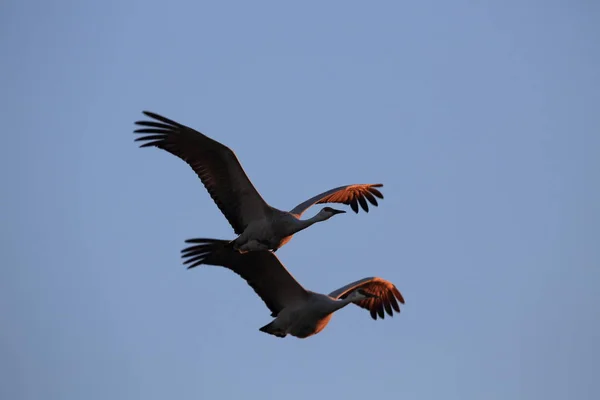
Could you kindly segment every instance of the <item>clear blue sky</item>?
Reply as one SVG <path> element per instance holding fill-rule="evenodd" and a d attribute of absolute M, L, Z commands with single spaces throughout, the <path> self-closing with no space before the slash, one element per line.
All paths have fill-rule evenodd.
<path fill-rule="evenodd" d="M 373 399 L 599 399 L 600 172 L 600 5 L 592 1 L 532 1 L 304 2 L 294 5 L 277 2 L 117 1 L 7 1 L 0 6 L 0 94 L 3 144 L 0 148 L 1 199 L 0 340 L 0 399 L 137 399 Z M 306 340 L 274 338 L 257 330 L 271 320 L 268 310 L 245 283 L 230 271 L 213 267 L 185 270 L 178 255 L 187 237 L 233 238 L 233 232 L 188 165 L 165 152 L 137 147 L 132 132 L 144 109 L 164 114 L 233 147 L 261 194 L 274 206 L 287 209 L 328 188 L 347 183 L 383 182 L 385 200 L 369 214 L 346 214 L 302 232 L 276 254 L 305 287 L 326 293 L 354 280 L 374 274 L 393 281 L 407 298 L 400 316 L 375 322 L 364 310 L 350 306 L 337 313 L 323 333 Z"/>

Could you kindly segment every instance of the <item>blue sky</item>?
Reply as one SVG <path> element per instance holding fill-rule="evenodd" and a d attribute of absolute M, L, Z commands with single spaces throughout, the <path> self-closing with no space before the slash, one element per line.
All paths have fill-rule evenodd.
<path fill-rule="evenodd" d="M 432 399 L 597 399 L 599 359 L 600 210 L 599 5 L 592 1 L 412 2 L 215 2 L 174 1 L 24 2 L 9 1 L 0 5 L 0 71 L 3 144 L 0 148 L 2 264 L 0 275 L 0 398 L 15 399 L 305 399 L 309 397 Z M 306 288 L 326 293 L 359 278 L 374 275 L 393 281 L 407 299 L 400 316 L 375 322 L 366 311 L 350 306 L 337 313 L 324 331 L 308 340 L 278 339 L 257 330 L 270 321 L 268 310 L 239 277 L 224 269 L 209 267 L 186 271 L 178 255 L 188 237 L 234 238 L 233 232 L 187 164 L 158 149 L 138 149 L 131 131 L 146 108 L 191 126 L 232 147 L 259 191 L 270 204 L 287 210 L 322 190 L 348 183 L 384 182 L 385 201 L 368 214 L 346 214 L 302 232 L 276 254 Z"/>

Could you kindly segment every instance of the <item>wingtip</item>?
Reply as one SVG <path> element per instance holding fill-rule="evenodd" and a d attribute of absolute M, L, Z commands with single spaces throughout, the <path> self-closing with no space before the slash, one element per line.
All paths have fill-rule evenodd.
<path fill-rule="evenodd" d="M 393 292 L 396 297 L 400 302 L 401 304 L 405 304 L 405 300 L 404 300 L 403 296 L 399 290 L 394 286 L 393 288 Z"/>
<path fill-rule="evenodd" d="M 186 270 L 189 270 L 203 264 L 203 262 L 199 261 L 191 265 L 186 268 Z"/>
<path fill-rule="evenodd" d="M 382 193 L 377 189 L 374 188 L 383 186 L 382 184 L 378 184 L 381 186 L 375 186 L 377 185 L 370 186 L 367 190 L 373 195 L 381 199 L 384 199 L 384 197 Z"/>
<path fill-rule="evenodd" d="M 185 240 L 185 243 L 198 243 L 207 244 L 222 243 L 227 242 L 226 240 L 210 238 L 191 238 Z"/>
<path fill-rule="evenodd" d="M 191 238 L 185 240 L 185 243 L 209 243 L 212 241 L 214 241 L 214 239 L 200 238 Z"/>

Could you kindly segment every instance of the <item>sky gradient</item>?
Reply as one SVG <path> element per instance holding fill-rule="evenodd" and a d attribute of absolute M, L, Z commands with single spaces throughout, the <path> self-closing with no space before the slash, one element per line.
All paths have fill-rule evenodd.
<path fill-rule="evenodd" d="M 534 1 L 304 2 L 292 5 L 279 2 L 111 1 L 97 2 L 8 0 L 0 4 L 0 71 L 3 144 L 0 148 L 2 264 L 0 284 L 0 399 L 281 399 L 334 398 L 587 400 L 599 398 L 600 276 L 600 47 L 600 3 L 589 1 Z M 366 311 L 350 305 L 337 313 L 324 331 L 310 339 L 278 338 L 257 331 L 272 319 L 263 303 L 240 278 L 223 268 L 207 267 L 186 271 L 178 254 L 190 237 L 234 238 L 233 232 L 191 169 L 183 161 L 158 149 L 138 149 L 132 131 L 143 110 L 153 111 L 192 127 L 233 148 L 257 189 L 272 206 L 287 210 L 323 190 L 349 183 L 384 183 L 385 200 L 368 214 L 347 213 L 298 234 L 276 254 L 305 288 L 327 293 L 359 278 L 376 275 L 394 282 L 407 301 L 399 316 L 373 322 Z"/>

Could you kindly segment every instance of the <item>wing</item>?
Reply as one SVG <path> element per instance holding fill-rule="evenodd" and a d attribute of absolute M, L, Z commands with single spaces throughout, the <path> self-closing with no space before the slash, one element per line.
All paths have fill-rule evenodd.
<path fill-rule="evenodd" d="M 243 278 L 272 312 L 272 316 L 276 316 L 280 311 L 286 307 L 308 299 L 308 292 L 300 285 L 279 260 L 277 256 L 269 251 L 254 251 L 241 254 L 232 248 L 229 241 L 213 239 L 190 239 L 185 241 L 193 245 L 182 250 L 182 256 L 185 260 L 183 264 L 189 264 L 188 269 L 204 264 L 224 267 L 231 270 Z"/>
<path fill-rule="evenodd" d="M 342 299 L 346 297 L 353 291 L 360 288 L 366 292 L 379 296 L 378 298 L 367 298 L 355 304 L 362 308 L 369 310 L 372 318 L 376 320 L 378 315 L 381 319 L 384 319 L 384 308 L 389 316 L 393 316 L 392 308 L 399 313 L 400 309 L 397 300 L 404 305 L 404 300 L 402 295 L 395 285 L 388 281 L 377 277 L 368 277 L 349 284 L 329 294 L 329 296 L 338 299 Z"/>
<path fill-rule="evenodd" d="M 290 213 L 300 216 L 310 207 L 315 204 L 330 203 L 340 203 L 350 205 L 354 212 L 358 213 L 359 209 L 358 204 L 362 207 L 365 212 L 369 211 L 367 200 L 374 206 L 378 205 L 376 197 L 383 199 L 382 193 L 376 188 L 384 186 L 381 184 L 354 184 L 342 186 L 329 190 L 311 198 L 295 207 Z"/>
<path fill-rule="evenodd" d="M 268 213 L 269 207 L 255 188 L 245 173 L 236 156 L 231 149 L 195 130 L 154 113 L 143 111 L 144 114 L 160 122 L 152 121 L 138 121 L 134 124 L 145 127 L 133 131 L 137 134 L 146 134 L 134 140 L 144 142 L 140 147 L 154 146 L 164 150 L 178 157 L 187 163 L 196 173 L 214 201 L 236 233 L 240 235 L 251 221 L 262 218 Z"/>

